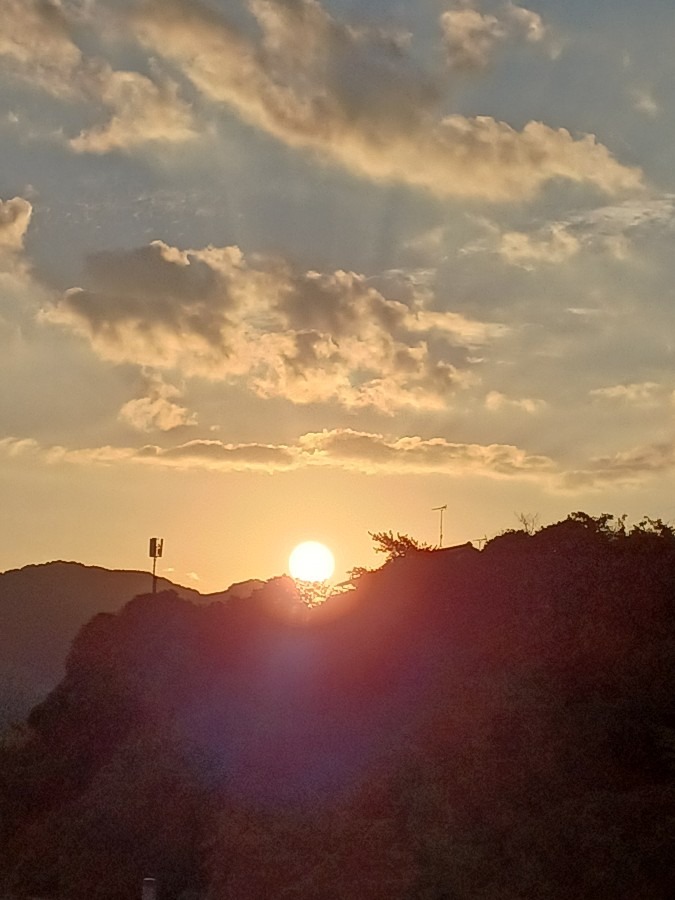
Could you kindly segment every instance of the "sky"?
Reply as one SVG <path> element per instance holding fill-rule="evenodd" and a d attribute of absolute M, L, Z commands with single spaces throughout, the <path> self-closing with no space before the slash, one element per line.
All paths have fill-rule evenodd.
<path fill-rule="evenodd" d="M 145 568 L 150 535 L 166 540 L 160 573 L 206 592 L 286 572 L 290 550 L 301 540 L 323 540 L 335 553 L 338 574 L 377 562 L 369 532 L 393 530 L 436 544 L 444 504 L 444 544 L 481 540 L 518 525 L 519 513 L 553 523 L 575 510 L 675 520 L 675 91 L 675 6 L 665 0 L 600 2 L 484 0 L 0 0 L 0 485 L 0 570 L 61 558 L 114 568 Z"/>

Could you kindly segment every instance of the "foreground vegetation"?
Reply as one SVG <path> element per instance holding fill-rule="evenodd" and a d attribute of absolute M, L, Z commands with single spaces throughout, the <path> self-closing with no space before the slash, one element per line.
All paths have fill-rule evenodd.
<path fill-rule="evenodd" d="M 568 900 L 667 900 L 675 880 L 675 627 L 675 532 L 659 521 L 646 520 L 630 529 L 623 520 L 577 513 L 555 526 L 505 533 L 479 552 L 469 547 L 439 551 L 396 543 L 381 570 L 356 573 L 354 589 L 308 611 L 289 579 L 277 579 L 247 598 L 197 607 L 169 592 L 135 598 L 118 614 L 98 614 L 73 642 L 63 682 L 7 740 L 0 752 L 0 896 L 124 900 L 137 896 L 143 875 L 156 876 L 162 898 L 358 900 Z"/>

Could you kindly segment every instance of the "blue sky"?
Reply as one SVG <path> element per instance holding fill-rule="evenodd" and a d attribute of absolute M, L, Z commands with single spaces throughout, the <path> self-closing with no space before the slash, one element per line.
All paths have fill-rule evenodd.
<path fill-rule="evenodd" d="M 472 540 L 517 525 L 514 512 L 538 513 L 544 523 L 577 509 L 675 518 L 671 492 L 675 468 L 673 342 L 673 40 L 675 8 L 660 2 L 598 4 L 467 0 L 374 3 L 261 0 L 230 2 L 61 0 L 41 3 L 0 0 L 0 142 L 0 336 L 4 390 L 0 398 L 0 452 L 5 509 L 0 567 L 64 557 L 114 567 L 142 567 L 147 535 L 165 536 L 167 573 L 211 591 L 247 577 L 267 577 L 285 570 L 288 552 L 300 539 L 322 539 L 334 549 L 340 570 L 374 561 L 367 532 L 393 528 L 432 542 L 438 531 L 433 507 L 447 502 L 446 541 Z"/>

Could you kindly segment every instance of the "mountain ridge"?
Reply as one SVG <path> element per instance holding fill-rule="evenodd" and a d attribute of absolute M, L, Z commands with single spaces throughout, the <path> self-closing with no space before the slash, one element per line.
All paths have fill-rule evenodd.
<path fill-rule="evenodd" d="M 135 596 L 147 592 L 151 585 L 151 573 L 140 570 L 109 569 L 66 560 L 30 564 L 0 573 L 0 734 L 11 722 L 23 719 L 32 706 L 48 694 L 63 676 L 65 660 L 71 643 L 81 627 L 93 616 L 100 612 L 115 612 Z M 203 595 L 196 589 L 177 584 L 164 577 L 157 577 L 157 590 L 171 590 L 194 603 L 203 604 L 225 600 L 232 596 L 247 596 L 264 583 L 256 579 L 235 584 L 223 591 Z"/>

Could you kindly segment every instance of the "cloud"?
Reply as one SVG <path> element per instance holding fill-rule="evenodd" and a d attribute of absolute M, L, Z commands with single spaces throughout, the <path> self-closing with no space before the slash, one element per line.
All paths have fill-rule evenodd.
<path fill-rule="evenodd" d="M 635 232 L 642 234 L 653 228 L 672 229 L 675 222 L 675 194 L 664 194 L 659 196 L 625 200 L 621 203 L 603 206 L 570 217 L 569 224 L 578 230 L 603 237 L 623 236 Z"/>
<path fill-rule="evenodd" d="M 305 434 L 299 441 L 302 452 L 319 464 L 327 464 L 369 473 L 382 472 L 418 474 L 433 473 L 453 475 L 475 474 L 491 477 L 536 476 L 549 473 L 554 466 L 548 457 L 531 455 L 516 446 L 500 444 L 481 445 L 477 444 L 453 443 L 441 438 L 404 437 L 389 440 L 385 436 L 344 429 Z"/>
<path fill-rule="evenodd" d="M 629 486 L 642 482 L 648 477 L 671 475 L 675 469 L 675 442 L 663 442 L 641 446 L 610 456 L 595 458 L 587 468 L 567 473 L 563 479 L 564 486 L 569 489 L 600 488 L 608 484 Z"/>
<path fill-rule="evenodd" d="M 175 64 L 203 98 L 225 106 L 244 121 L 291 147 L 307 150 L 358 175 L 377 181 L 395 181 L 424 189 L 438 196 L 478 197 L 500 201 L 529 197 L 548 181 L 559 178 L 588 183 L 611 194 L 640 187 L 640 170 L 622 165 L 590 134 L 577 139 L 564 129 L 553 129 L 539 122 L 529 122 L 521 132 L 488 116 L 437 115 L 439 89 L 419 74 L 403 47 L 371 30 L 351 28 L 334 20 L 316 0 L 253 0 L 248 4 L 262 32 L 259 42 L 227 22 L 225 18 L 195 0 L 145 0 L 129 28 L 154 53 Z M 537 34 L 534 24 L 526 28 L 520 8 L 510 4 L 508 16 L 526 33 Z"/>
<path fill-rule="evenodd" d="M 70 26 L 61 4 L 54 0 L 3 0 L 3 24 L 0 30 L 0 57 L 11 74 L 28 80 L 35 86 L 56 96 L 64 98 L 72 98 L 75 88 L 74 80 L 82 62 L 82 55 L 70 36 Z"/>
<path fill-rule="evenodd" d="M 637 88 L 631 91 L 631 96 L 633 103 L 633 109 L 646 115 L 651 118 L 657 117 L 660 112 L 660 108 L 651 91 L 645 88 Z"/>
<path fill-rule="evenodd" d="M 303 434 L 292 444 L 229 443 L 213 440 L 196 440 L 166 448 L 151 444 L 140 448 L 122 447 L 67 448 L 62 446 L 43 446 L 34 440 L 11 437 L 0 439 L 0 455 L 8 460 L 80 465 L 140 465 L 178 469 L 203 469 L 225 473 L 239 471 L 277 473 L 316 467 L 370 475 L 444 475 L 450 477 L 481 477 L 504 480 L 513 479 L 533 481 L 552 491 L 577 492 L 609 486 L 634 486 L 656 476 L 671 475 L 675 470 L 675 442 L 663 442 L 638 447 L 609 456 L 593 458 L 585 468 L 564 470 L 550 457 L 533 454 L 511 444 L 454 443 L 442 438 L 424 439 L 418 436 L 394 437 L 343 428 Z"/>
<path fill-rule="evenodd" d="M 643 382 L 639 383 L 622 384 L 590 390 L 590 396 L 595 399 L 621 402 L 640 407 L 650 407 L 658 404 L 667 390 L 661 385 L 654 382 Z"/>
<path fill-rule="evenodd" d="M 3 26 L 0 32 L 0 65 L 6 72 L 59 99 L 99 107 L 107 116 L 105 121 L 85 129 L 66 143 L 76 152 L 104 153 L 113 150 L 127 150 L 155 141 L 183 141 L 195 135 L 190 106 L 179 97 L 176 83 L 154 69 L 150 77 L 139 72 L 114 70 L 104 58 L 84 55 L 74 40 L 78 27 L 96 29 L 96 19 L 78 7 L 55 0 L 3 0 Z"/>
<path fill-rule="evenodd" d="M 481 12 L 473 0 L 455 0 L 451 8 L 440 15 L 440 21 L 448 67 L 453 70 L 466 71 L 480 70 L 488 67 L 497 46 L 508 41 L 519 40 L 535 43 L 542 42 L 546 35 L 546 29 L 541 15 L 511 2 L 501 5 L 494 14 Z"/>
<path fill-rule="evenodd" d="M 165 382 L 162 378 L 156 375 L 149 374 L 147 378 L 146 395 L 129 401 L 122 406 L 119 413 L 119 419 L 140 431 L 150 432 L 154 430 L 169 431 L 182 426 L 193 426 L 197 424 L 197 416 L 185 408 L 174 402 L 181 394 L 180 390 L 174 386 Z"/>
<path fill-rule="evenodd" d="M 36 441 L 7 438 L 0 440 L 0 452 L 9 457 L 33 456 L 49 463 L 100 464 L 139 464 L 176 468 L 202 468 L 225 472 L 234 471 L 280 472 L 311 467 L 320 467 L 367 474 L 400 474 L 421 475 L 434 473 L 457 477 L 472 475 L 493 478 L 549 478 L 555 466 L 548 457 L 532 455 L 515 446 L 500 444 L 481 445 L 449 442 L 442 438 L 424 439 L 417 437 L 388 438 L 380 434 L 341 429 L 303 434 L 294 445 L 232 444 L 211 440 L 195 440 L 168 449 L 150 445 L 138 449 L 107 447 L 75 449 L 60 447 L 43 448 Z"/>
<path fill-rule="evenodd" d="M 5 201 L 0 200 L 0 254 L 4 252 L 17 252 L 23 249 L 25 236 L 29 225 L 32 213 L 32 206 L 29 201 L 20 197 L 15 198 Z"/>
<path fill-rule="evenodd" d="M 223 471 L 260 471 L 273 472 L 284 471 L 298 467 L 297 454 L 290 448 L 283 445 L 267 445 L 258 443 L 240 444 L 229 444 L 212 440 L 197 440 L 166 449 L 151 444 L 139 450 L 128 450 L 127 459 L 162 466 L 182 468 L 202 468 Z"/>
<path fill-rule="evenodd" d="M 556 223 L 551 226 L 547 234 L 534 237 L 526 233 L 513 231 L 507 232 L 501 235 L 498 248 L 499 255 L 509 264 L 530 270 L 543 263 L 548 264 L 559 264 L 566 261 L 577 254 L 581 247 L 580 241 L 561 224 Z"/>
<path fill-rule="evenodd" d="M 461 249 L 463 255 L 478 253 L 497 253 L 505 262 L 531 271 L 541 264 L 561 264 L 573 258 L 583 251 L 607 253 L 619 261 L 631 260 L 634 242 L 652 240 L 655 234 L 672 232 L 675 227 L 675 195 L 664 194 L 659 196 L 631 199 L 615 204 L 601 206 L 573 214 L 563 219 L 542 224 L 535 223 L 530 232 L 514 231 L 502 232 L 496 223 L 484 217 L 475 217 L 474 221 L 484 230 L 486 236 L 473 241 Z"/>
<path fill-rule="evenodd" d="M 101 358 L 119 363 L 130 363 L 244 385 L 260 397 L 282 397 L 295 403 L 336 402 L 348 408 L 373 407 L 389 414 L 402 407 L 445 409 L 456 392 L 477 380 L 470 352 L 507 334 L 503 325 L 469 319 L 459 313 L 436 310 L 430 289 L 405 272 L 391 272 L 379 280 L 344 271 L 326 273 L 297 271 L 283 260 L 259 255 L 248 258 L 236 247 L 181 250 L 157 241 L 136 250 L 95 254 L 87 260 L 83 287 L 73 288 L 42 313 L 43 320 L 63 325 L 86 338 Z"/>
<path fill-rule="evenodd" d="M 540 399 L 528 398 L 516 399 L 510 398 L 500 392 L 492 390 L 488 393 L 485 399 L 485 406 L 489 411 L 496 412 L 504 410 L 521 410 L 529 414 L 535 414 L 545 409 L 547 405 L 545 401 Z"/>
<path fill-rule="evenodd" d="M 6 363 L 13 351 L 24 347 L 25 332 L 29 329 L 33 317 L 44 302 L 48 301 L 50 295 L 45 287 L 34 278 L 30 263 L 24 252 L 25 240 L 32 214 L 32 205 L 27 199 L 18 196 L 5 201 L 0 199 L 0 346 Z"/>
<path fill-rule="evenodd" d="M 134 71 L 115 71 L 107 67 L 101 67 L 97 79 L 89 81 L 89 93 L 95 93 L 100 103 L 112 112 L 111 118 L 102 124 L 84 130 L 68 143 L 75 152 L 106 153 L 116 149 L 127 150 L 149 142 L 164 141 L 181 142 L 196 136 L 190 106 L 179 98 L 177 83 L 159 75 L 153 80 Z"/>

